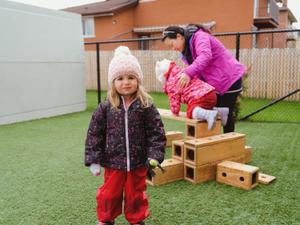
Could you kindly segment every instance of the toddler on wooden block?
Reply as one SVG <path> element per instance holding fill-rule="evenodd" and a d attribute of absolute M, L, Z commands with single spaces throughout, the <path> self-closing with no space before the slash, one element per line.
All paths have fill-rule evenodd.
<path fill-rule="evenodd" d="M 201 120 L 206 120 L 208 124 L 208 129 L 211 130 L 214 128 L 216 119 L 218 114 L 220 115 L 221 119 L 222 126 L 226 126 L 229 109 L 226 107 L 215 107 L 217 101 L 217 97 L 216 92 L 214 87 L 203 81 L 197 78 L 192 79 L 187 86 L 183 88 L 179 88 L 178 84 L 182 70 L 176 63 L 166 59 L 156 62 L 156 66 L 155 70 L 156 74 L 156 78 L 164 85 L 163 87 L 164 93 L 168 95 L 169 99 L 170 107 L 171 111 L 174 115 L 178 116 L 180 109 L 181 104 L 187 104 L 187 118 Z"/>

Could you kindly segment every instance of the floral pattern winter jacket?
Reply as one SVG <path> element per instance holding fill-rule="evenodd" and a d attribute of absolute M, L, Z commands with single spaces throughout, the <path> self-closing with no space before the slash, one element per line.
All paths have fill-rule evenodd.
<path fill-rule="evenodd" d="M 157 160 L 161 163 L 164 159 L 166 139 L 163 124 L 159 114 L 154 105 L 145 108 L 141 106 L 140 101 L 135 99 L 126 111 L 121 100 L 119 110 L 111 108 L 109 102 L 107 101 L 100 103 L 93 115 L 88 129 L 85 147 L 85 165 L 89 166 L 93 163 L 99 164 L 104 167 L 129 171 L 145 165 L 147 158 L 152 158 Z"/>
<path fill-rule="evenodd" d="M 176 115 L 179 115 L 181 103 L 189 105 L 195 102 L 201 98 L 215 89 L 214 87 L 197 78 L 192 79 L 187 86 L 181 89 L 178 86 L 179 80 L 182 70 L 179 66 L 172 62 L 167 73 L 165 75 L 166 81 L 163 87 L 164 92 L 168 95 L 171 112 Z"/>

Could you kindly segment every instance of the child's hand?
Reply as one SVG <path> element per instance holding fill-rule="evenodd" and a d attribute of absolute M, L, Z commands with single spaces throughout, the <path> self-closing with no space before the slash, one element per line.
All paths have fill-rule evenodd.
<path fill-rule="evenodd" d="M 149 163 L 150 167 L 155 168 L 158 166 L 159 162 L 157 160 L 153 159 L 149 159 L 151 158 L 147 159 L 149 160 Z"/>
<path fill-rule="evenodd" d="M 156 175 L 156 172 L 155 174 L 154 170 L 157 166 L 162 172 L 163 173 L 166 171 L 161 167 L 160 163 L 157 160 L 150 158 L 149 157 L 146 163 L 147 168 L 148 166 L 148 173 L 147 175 L 149 179 L 150 179 Z"/>
<path fill-rule="evenodd" d="M 101 169 L 99 164 L 91 164 L 89 168 L 91 172 L 93 175 L 94 176 L 99 176 L 101 172 Z"/>
<path fill-rule="evenodd" d="M 149 180 L 150 178 L 150 180 L 157 174 L 154 171 L 154 170 L 157 166 L 160 163 L 156 160 L 151 158 L 148 158 L 147 162 L 146 160 L 146 166 L 148 167 L 148 171 L 147 176 Z"/>

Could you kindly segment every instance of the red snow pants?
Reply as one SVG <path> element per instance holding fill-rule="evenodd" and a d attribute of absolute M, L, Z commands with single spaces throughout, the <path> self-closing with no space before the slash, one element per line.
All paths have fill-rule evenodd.
<path fill-rule="evenodd" d="M 199 107 L 210 110 L 216 105 L 217 101 L 217 96 L 215 91 L 212 91 L 206 94 L 202 97 L 191 103 L 187 105 L 187 108 L 186 113 L 188 118 L 192 119 L 192 114 L 193 110 L 197 107 Z"/>
<path fill-rule="evenodd" d="M 122 214 L 123 192 L 124 194 L 124 212 L 126 220 L 130 223 L 136 223 L 144 220 L 151 214 L 148 210 L 148 200 L 146 194 L 146 183 L 147 167 L 140 167 L 136 169 L 131 171 L 127 171 L 105 168 L 104 177 L 104 183 L 98 190 L 96 195 L 98 220 L 102 222 L 112 222 L 118 216 Z"/>

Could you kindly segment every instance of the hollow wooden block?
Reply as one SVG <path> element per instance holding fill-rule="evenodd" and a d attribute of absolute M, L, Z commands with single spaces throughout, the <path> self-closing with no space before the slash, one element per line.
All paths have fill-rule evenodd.
<path fill-rule="evenodd" d="M 252 161 L 252 147 L 249 146 L 245 146 L 245 163 L 248 163 Z"/>
<path fill-rule="evenodd" d="M 245 154 L 245 135 L 238 133 L 232 132 L 229 133 L 202 138 L 190 140 L 185 141 L 184 150 L 184 163 L 187 163 L 191 165 L 197 166 L 215 162 L 218 161 L 227 159 L 233 157 L 239 156 Z"/>
<path fill-rule="evenodd" d="M 186 133 L 186 138 L 189 139 L 193 139 L 205 137 L 220 134 L 221 132 L 221 123 L 219 119 L 218 119 L 215 126 L 212 130 L 208 130 L 208 125 L 206 121 L 192 120 L 190 120 L 186 121 L 185 129 Z"/>
<path fill-rule="evenodd" d="M 165 172 L 163 174 L 159 168 L 155 168 L 154 172 L 157 174 L 151 179 L 152 180 L 147 179 L 147 183 L 153 186 L 165 184 L 173 182 L 179 180 L 183 179 L 184 175 L 183 166 L 183 162 L 175 159 L 166 159 L 161 165 L 165 170 Z"/>
<path fill-rule="evenodd" d="M 199 166 L 196 166 L 188 164 L 184 164 L 184 179 L 194 184 L 197 184 L 216 179 L 217 164 L 222 162 L 222 160 L 219 161 Z M 244 163 L 245 159 L 244 155 L 240 155 L 240 156 L 230 158 L 229 160 L 236 162 Z"/>
<path fill-rule="evenodd" d="M 172 142 L 172 158 L 182 161 L 183 161 L 184 157 L 184 141 L 182 140 L 176 140 Z"/>
<path fill-rule="evenodd" d="M 177 140 L 182 140 L 183 138 L 183 132 L 179 131 L 168 131 L 167 130 L 166 135 L 167 140 L 166 147 L 168 147 L 172 146 L 172 141 Z"/>
<path fill-rule="evenodd" d="M 239 163 L 230 161 L 226 161 L 219 163 L 217 166 L 217 182 L 226 184 L 247 190 L 249 190 L 257 186 L 258 184 L 258 178 L 259 168 L 257 167 Z"/>

